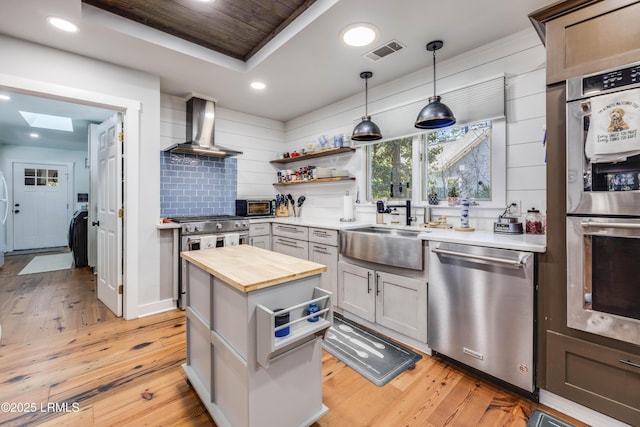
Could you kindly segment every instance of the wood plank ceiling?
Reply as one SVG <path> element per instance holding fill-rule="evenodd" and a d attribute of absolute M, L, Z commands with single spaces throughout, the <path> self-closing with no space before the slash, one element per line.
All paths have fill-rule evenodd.
<path fill-rule="evenodd" d="M 212 1 L 192 0 L 81 0 L 85 3 L 196 44 L 236 59 L 246 61 L 250 58 L 317 0 L 216 0 Z"/>

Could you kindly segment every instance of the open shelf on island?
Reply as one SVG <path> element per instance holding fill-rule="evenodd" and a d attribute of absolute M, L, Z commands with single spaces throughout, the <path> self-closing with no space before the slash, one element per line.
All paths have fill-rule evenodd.
<path fill-rule="evenodd" d="M 299 155 L 300 156 L 271 160 L 270 163 L 288 163 L 293 162 L 332 155 L 354 152 L 356 148 L 346 147 L 338 147 L 334 148 L 330 148 Z"/>
<path fill-rule="evenodd" d="M 290 351 L 303 344 L 318 337 L 323 336 L 325 331 L 331 326 L 333 313 L 331 299 L 332 293 L 320 288 L 314 288 L 311 299 L 282 310 L 277 314 L 289 313 L 291 319 L 288 323 L 281 325 L 278 329 L 289 327 L 290 331 L 288 335 L 281 337 L 275 337 L 275 312 L 260 304 L 256 306 L 257 326 L 257 362 L 264 367 L 268 367 L 271 360 Z M 317 303 L 320 309 L 315 315 L 319 319 L 314 322 L 307 321 L 313 314 L 309 315 L 301 314 L 311 302 Z"/>
<path fill-rule="evenodd" d="M 308 180 L 292 181 L 285 182 L 279 183 L 275 183 L 272 185 L 287 185 L 304 184 L 309 183 L 330 182 L 347 181 L 351 180 L 351 181 L 355 180 L 355 177 L 329 177 L 327 178 L 321 178 Z"/>

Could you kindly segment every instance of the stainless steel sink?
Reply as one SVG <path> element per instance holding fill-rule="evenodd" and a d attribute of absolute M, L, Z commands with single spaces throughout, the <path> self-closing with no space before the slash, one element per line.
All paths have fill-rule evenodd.
<path fill-rule="evenodd" d="M 370 262 L 417 270 L 423 270 L 423 241 L 417 237 L 422 231 L 393 228 L 368 226 L 349 229 L 340 230 L 340 253 L 345 256 Z"/>

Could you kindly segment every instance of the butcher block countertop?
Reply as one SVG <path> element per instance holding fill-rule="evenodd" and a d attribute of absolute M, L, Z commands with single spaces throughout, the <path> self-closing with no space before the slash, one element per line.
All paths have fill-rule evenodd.
<path fill-rule="evenodd" d="M 244 244 L 242 245 L 182 252 L 181 257 L 237 289 L 243 292 L 249 292 L 325 272 L 328 268 L 324 265 Z"/>

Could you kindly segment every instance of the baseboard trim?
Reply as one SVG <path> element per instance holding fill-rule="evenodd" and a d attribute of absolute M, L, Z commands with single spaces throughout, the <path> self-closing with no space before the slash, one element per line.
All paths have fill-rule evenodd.
<path fill-rule="evenodd" d="M 176 301 L 172 299 L 167 299 L 160 301 L 156 302 L 142 305 L 138 306 L 138 317 L 143 317 L 168 311 L 176 309 L 177 307 Z"/>

